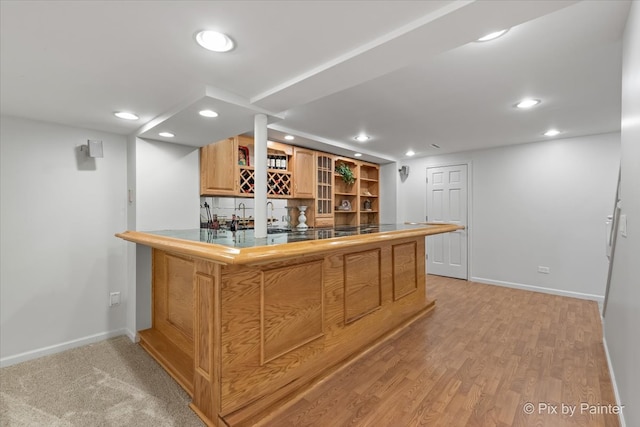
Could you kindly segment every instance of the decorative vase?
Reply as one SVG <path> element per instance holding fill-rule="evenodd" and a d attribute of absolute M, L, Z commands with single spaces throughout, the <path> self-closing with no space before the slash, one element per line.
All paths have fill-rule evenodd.
<path fill-rule="evenodd" d="M 298 222 L 297 229 L 306 229 L 309 227 L 306 223 L 307 217 L 306 219 L 305 212 L 308 206 L 299 206 L 298 208 L 300 212 L 298 219 Z"/>
<path fill-rule="evenodd" d="M 286 206 L 287 213 L 283 220 L 286 224 L 286 228 L 289 230 L 293 229 L 292 228 L 292 216 L 291 212 L 294 207 L 292 206 Z"/>

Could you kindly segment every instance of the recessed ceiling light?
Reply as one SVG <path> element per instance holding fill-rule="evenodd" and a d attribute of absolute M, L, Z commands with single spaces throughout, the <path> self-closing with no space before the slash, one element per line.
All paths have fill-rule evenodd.
<path fill-rule="evenodd" d="M 354 156 L 357 157 L 361 157 L 362 155 L 362 153 L 354 153 Z"/>
<path fill-rule="evenodd" d="M 493 40 L 505 34 L 508 30 L 509 29 L 506 29 L 494 32 L 493 32 L 482 37 L 477 40 L 479 42 L 483 42 Z"/>
<path fill-rule="evenodd" d="M 228 52 L 234 48 L 234 43 L 232 39 L 225 34 L 215 31 L 205 30 L 197 33 L 195 37 L 198 44 L 204 48 L 211 51 L 220 52 Z"/>
<path fill-rule="evenodd" d="M 559 135 L 561 132 L 555 129 L 550 129 L 544 133 L 544 137 L 545 136 L 551 137 Z"/>
<path fill-rule="evenodd" d="M 370 139 L 370 137 L 366 135 L 362 134 L 355 137 L 353 138 L 357 141 L 361 142 L 365 142 Z"/>
<path fill-rule="evenodd" d="M 431 147 L 436 149 L 440 149 L 441 147 L 438 145 L 434 143 L 429 145 L 431 146 Z"/>
<path fill-rule="evenodd" d="M 114 115 L 119 118 L 127 120 L 136 120 L 140 118 L 135 114 L 128 112 L 115 112 Z"/>
<path fill-rule="evenodd" d="M 171 138 L 175 136 L 173 133 L 167 132 L 161 132 L 160 131 L 159 136 L 170 138 Z"/>
<path fill-rule="evenodd" d="M 284 139 L 287 140 L 293 140 L 295 139 L 294 136 L 290 135 L 288 135 L 284 136 Z"/>
<path fill-rule="evenodd" d="M 213 118 L 218 117 L 218 113 L 212 110 L 203 110 L 199 112 L 200 115 L 209 118 Z"/>
<path fill-rule="evenodd" d="M 535 99 L 527 98 L 522 100 L 515 105 L 517 108 L 524 109 L 530 108 L 539 104 L 540 104 L 541 100 Z"/>
<path fill-rule="evenodd" d="M 407 151 L 406 154 L 405 152 L 406 156 L 411 156 L 415 155 L 415 152 L 412 150 Z"/>

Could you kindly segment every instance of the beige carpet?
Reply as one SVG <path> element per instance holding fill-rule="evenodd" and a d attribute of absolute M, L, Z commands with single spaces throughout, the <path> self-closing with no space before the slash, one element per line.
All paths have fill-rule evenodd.
<path fill-rule="evenodd" d="M 0 369 L 0 426 L 45 426 L 49 427 L 86 426 L 203 426 L 203 422 L 187 407 L 191 399 L 181 388 L 145 351 L 126 337 L 119 337 L 94 344 Z"/>

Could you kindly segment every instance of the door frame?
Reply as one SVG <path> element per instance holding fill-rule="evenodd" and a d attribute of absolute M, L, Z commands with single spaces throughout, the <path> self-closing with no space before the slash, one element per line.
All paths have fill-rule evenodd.
<path fill-rule="evenodd" d="M 467 281 L 474 277 L 472 269 L 472 254 L 471 250 L 472 244 L 472 234 L 473 226 L 472 222 L 473 214 L 473 196 L 472 198 L 473 190 L 473 164 L 472 160 L 465 160 L 463 161 L 451 161 L 449 162 L 427 163 L 425 170 L 425 185 L 428 178 L 428 168 L 434 168 L 466 165 L 467 169 L 467 223 L 465 232 L 467 233 Z M 428 198 L 426 194 L 426 186 L 425 189 L 425 194 L 424 215 L 425 219 L 427 218 L 428 206 Z"/>

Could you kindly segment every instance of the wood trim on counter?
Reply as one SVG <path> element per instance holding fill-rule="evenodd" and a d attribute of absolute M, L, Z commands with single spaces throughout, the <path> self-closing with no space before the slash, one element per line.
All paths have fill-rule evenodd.
<path fill-rule="evenodd" d="M 464 227 L 456 224 L 418 224 L 424 227 L 402 230 L 398 230 L 326 239 L 314 240 L 276 245 L 251 247 L 252 248 L 236 248 L 210 243 L 198 242 L 163 236 L 137 231 L 128 231 L 116 234 L 116 237 L 132 242 L 142 244 L 158 249 L 178 253 L 229 265 L 248 265 L 269 262 L 322 253 L 327 251 L 347 249 L 365 244 L 373 244 L 380 243 L 393 239 L 411 238 L 449 232 L 464 229 Z"/>

